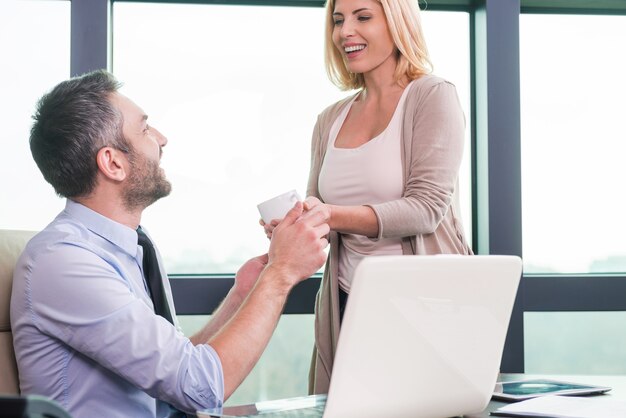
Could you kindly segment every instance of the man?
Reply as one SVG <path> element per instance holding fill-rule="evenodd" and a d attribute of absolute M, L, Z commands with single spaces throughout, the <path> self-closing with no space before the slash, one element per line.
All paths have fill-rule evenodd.
<path fill-rule="evenodd" d="M 98 71 L 62 82 L 39 100 L 30 139 L 31 152 L 45 179 L 67 200 L 66 207 L 53 222 L 31 240 L 16 265 L 11 304 L 11 318 L 22 393 L 47 395 L 62 404 L 75 417 L 167 417 L 171 405 L 183 411 L 219 406 L 228 398 L 251 370 L 270 339 L 292 287 L 318 270 L 325 261 L 327 214 L 306 212 L 298 202 L 274 231 L 268 254 L 247 261 L 236 275 L 235 284 L 204 330 L 188 339 L 177 329 L 170 287 L 156 251 L 140 224 L 143 209 L 170 192 L 171 186 L 158 164 L 167 139 L 148 123 L 146 114 L 132 101 L 118 92 L 119 84 L 108 72 Z"/>

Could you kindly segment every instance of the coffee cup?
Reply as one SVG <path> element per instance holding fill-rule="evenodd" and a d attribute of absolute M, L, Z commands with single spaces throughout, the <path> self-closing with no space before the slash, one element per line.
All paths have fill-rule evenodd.
<path fill-rule="evenodd" d="M 301 199 L 296 190 L 292 190 L 272 198 L 257 205 L 257 207 L 262 218 L 265 223 L 269 223 L 275 219 L 282 219 L 290 209 L 294 207 L 295 203 L 301 200 Z"/>

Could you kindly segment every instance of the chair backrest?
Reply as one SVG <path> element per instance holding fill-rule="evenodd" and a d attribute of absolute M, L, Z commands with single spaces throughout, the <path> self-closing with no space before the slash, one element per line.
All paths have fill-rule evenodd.
<path fill-rule="evenodd" d="M 11 394 L 19 394 L 19 382 L 17 368 L 13 346 L 10 319 L 9 315 L 10 309 L 10 301 L 14 267 L 27 242 L 36 234 L 31 231 L 0 230 L 0 393 Z"/>
<path fill-rule="evenodd" d="M 47 398 L 35 395 L 30 395 L 25 397 L 17 396 L 0 395 L 0 418 L 71 418 L 69 414 L 57 403 Z"/>

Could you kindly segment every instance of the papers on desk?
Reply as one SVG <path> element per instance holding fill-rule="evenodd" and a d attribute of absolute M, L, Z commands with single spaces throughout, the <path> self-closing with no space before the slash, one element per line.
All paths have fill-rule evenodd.
<path fill-rule="evenodd" d="M 626 400 L 616 399 L 606 396 L 588 397 L 544 396 L 507 405 L 502 407 L 491 413 L 493 415 L 507 417 L 531 417 L 554 418 L 622 418 L 626 417 Z"/>

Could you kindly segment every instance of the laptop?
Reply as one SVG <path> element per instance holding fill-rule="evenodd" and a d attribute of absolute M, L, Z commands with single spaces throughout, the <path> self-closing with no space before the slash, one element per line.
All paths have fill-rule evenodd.
<path fill-rule="evenodd" d="M 315 417 L 334 418 L 357 417 L 407 417 L 418 418 L 449 417 L 483 411 L 489 402 L 497 380 L 507 330 L 522 270 L 521 258 L 514 256 L 480 256 L 437 255 L 433 256 L 378 256 L 365 258 L 356 269 L 342 324 L 328 395 L 318 395 L 196 412 L 199 418 L 257 416 L 264 418 L 279 417 Z"/>

